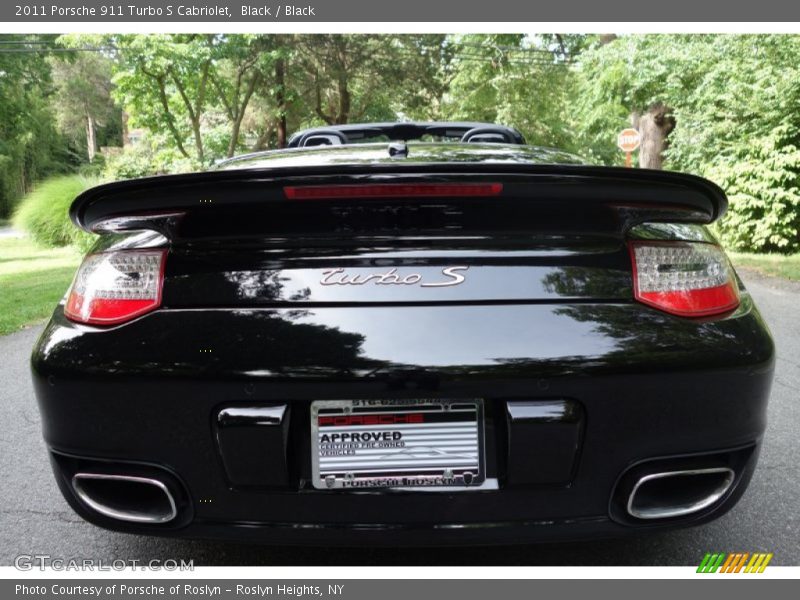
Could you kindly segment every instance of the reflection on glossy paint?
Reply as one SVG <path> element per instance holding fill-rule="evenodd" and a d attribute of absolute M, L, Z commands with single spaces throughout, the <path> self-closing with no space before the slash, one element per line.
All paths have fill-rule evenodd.
<path fill-rule="evenodd" d="M 46 329 L 34 357 L 34 367 L 47 363 L 47 368 L 112 377 L 117 373 L 196 378 L 319 379 L 326 380 L 384 379 L 387 384 L 412 382 L 420 389 L 435 388 L 442 377 L 467 377 L 512 379 L 557 377 L 576 373 L 615 372 L 693 368 L 696 364 L 709 368 L 712 360 L 722 369 L 754 361 L 762 350 L 760 329 L 749 319 L 732 318 L 706 323 L 676 318 L 631 302 L 616 304 L 446 306 L 320 307 L 305 309 L 248 309 L 162 310 L 115 329 L 115 336 L 106 336 L 68 322 L 58 312 Z M 740 311 L 750 310 L 750 298 L 744 298 Z M 197 351 L 214 345 L 211 354 Z"/>
<path fill-rule="evenodd" d="M 403 158 L 403 163 L 445 163 L 464 162 L 510 164 L 587 164 L 582 158 L 556 149 L 527 146 L 496 144 L 447 144 L 416 142 L 408 142 L 408 156 Z M 348 146 L 321 146 L 313 148 L 284 149 L 279 151 L 261 153 L 247 160 L 238 160 L 222 167 L 226 170 L 262 168 L 338 165 L 353 165 L 375 163 L 385 163 L 388 157 L 387 143 L 371 143 Z"/>
<path fill-rule="evenodd" d="M 51 353 L 54 349 L 62 346 L 73 339 L 81 336 L 80 326 L 76 326 L 71 327 L 48 328 L 42 335 L 40 339 L 41 343 L 40 351 L 46 354 Z"/>

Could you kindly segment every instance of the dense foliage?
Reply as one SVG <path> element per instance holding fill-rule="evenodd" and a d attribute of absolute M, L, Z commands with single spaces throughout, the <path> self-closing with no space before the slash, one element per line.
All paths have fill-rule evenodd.
<path fill-rule="evenodd" d="M 686 171 L 705 176 L 722 186 L 730 197 L 729 213 L 717 227 L 724 241 L 734 249 L 762 251 L 800 251 L 800 36 L 756 35 L 679 36 L 653 35 L 620 38 L 582 53 L 578 74 L 578 91 L 574 121 L 587 153 L 605 163 L 619 162 L 621 156 L 609 143 L 627 115 L 657 104 L 669 106 L 675 126 L 667 139 L 665 168 Z"/>
<path fill-rule="evenodd" d="M 568 120 L 572 74 L 569 68 L 569 57 L 554 50 L 545 39 L 526 40 L 525 35 L 473 35 L 456 37 L 450 41 L 454 48 L 454 57 L 451 67 L 452 75 L 445 98 L 442 117 L 455 120 L 474 120 L 510 124 L 521 130 L 530 144 L 574 149 L 576 145 Z"/>
<path fill-rule="evenodd" d="M 454 119 L 493 121 L 518 126 L 530 143 L 568 149 L 601 164 L 621 164 L 625 156 L 615 147 L 616 132 L 632 124 L 649 123 L 659 135 L 655 165 L 709 177 L 725 188 L 732 200 L 728 216 L 716 227 L 724 242 L 738 250 L 791 252 L 800 250 L 800 35 L 648 35 L 644 36 L 524 35 L 296 35 L 128 34 L 124 35 L 4 36 L 0 48 L 0 217 L 8 214 L 14 201 L 42 176 L 92 162 L 89 170 L 106 178 L 123 178 L 207 167 L 220 158 L 246 151 L 280 147 L 292 131 L 308 126 L 373 120 Z M 103 146 L 120 146 L 127 127 L 146 133 L 142 139 L 120 151 L 101 151 Z M 26 52 L 1 52 L 10 47 Z"/>
<path fill-rule="evenodd" d="M 51 101 L 53 90 L 49 66 L 44 54 L 0 51 L 0 217 L 8 216 L 17 198 L 26 192 L 38 178 L 65 167 L 65 147 L 59 137 L 55 124 Z M 21 40 L 27 40 L 30 36 L 23 36 Z"/>

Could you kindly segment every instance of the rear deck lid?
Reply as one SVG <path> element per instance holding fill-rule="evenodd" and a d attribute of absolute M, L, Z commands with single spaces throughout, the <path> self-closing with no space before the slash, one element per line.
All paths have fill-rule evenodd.
<path fill-rule="evenodd" d="M 427 163 L 330 161 L 312 166 L 286 164 L 270 168 L 250 163 L 247 168 L 110 183 L 85 192 L 72 204 L 71 215 L 76 224 L 93 232 L 153 229 L 165 235 L 169 244 L 163 302 L 166 307 L 349 304 L 517 302 L 578 300 L 609 301 L 632 298 L 631 265 L 625 239 L 628 229 L 641 222 L 709 223 L 725 212 L 726 198 L 717 186 L 698 177 L 666 172 L 499 160 L 494 149 L 494 159 Z"/>

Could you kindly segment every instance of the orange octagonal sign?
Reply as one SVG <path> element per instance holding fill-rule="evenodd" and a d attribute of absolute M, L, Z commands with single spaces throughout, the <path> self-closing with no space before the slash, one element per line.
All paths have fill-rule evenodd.
<path fill-rule="evenodd" d="M 629 153 L 640 147 L 641 137 L 637 130 L 633 128 L 626 128 L 619 133 L 617 141 L 618 147 L 623 151 Z"/>

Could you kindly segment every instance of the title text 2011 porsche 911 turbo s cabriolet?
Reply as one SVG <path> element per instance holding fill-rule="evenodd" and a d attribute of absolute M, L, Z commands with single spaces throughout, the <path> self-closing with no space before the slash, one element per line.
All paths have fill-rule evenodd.
<path fill-rule="evenodd" d="M 318 128 L 297 133 L 286 149 L 233 158 L 211 171 L 116 182 L 90 189 L 77 198 L 70 211 L 76 226 L 101 234 L 34 349 L 31 368 L 57 484 L 75 511 L 97 526 L 144 534 L 249 540 L 267 543 L 416 545 L 564 540 L 701 524 L 728 511 L 745 491 L 757 462 L 774 365 L 774 348 L 767 327 L 707 225 L 722 215 L 728 203 L 723 192 L 707 180 L 679 173 L 591 166 L 559 151 L 530 147 L 512 128 L 476 123 L 391 123 Z"/>

